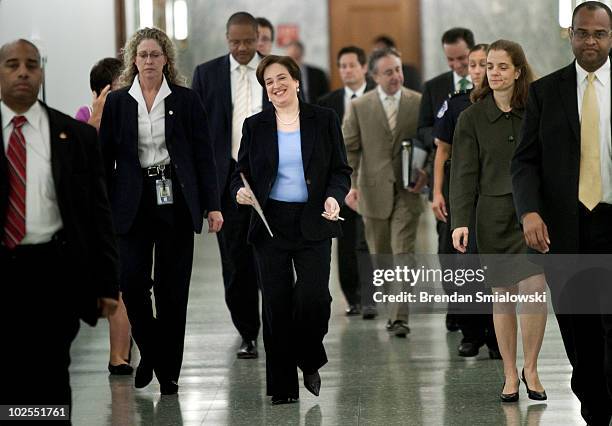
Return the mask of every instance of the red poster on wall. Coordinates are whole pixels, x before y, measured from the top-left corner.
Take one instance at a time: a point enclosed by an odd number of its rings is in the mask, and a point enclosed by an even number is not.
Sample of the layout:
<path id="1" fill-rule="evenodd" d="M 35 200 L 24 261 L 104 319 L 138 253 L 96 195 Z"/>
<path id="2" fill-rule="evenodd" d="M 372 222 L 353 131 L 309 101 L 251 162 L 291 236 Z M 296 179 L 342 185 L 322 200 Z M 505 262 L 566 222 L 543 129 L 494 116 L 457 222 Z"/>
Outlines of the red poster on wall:
<path id="1" fill-rule="evenodd" d="M 281 24 L 277 26 L 277 46 L 282 48 L 288 45 L 290 42 L 299 40 L 299 26 L 296 24 Z"/>

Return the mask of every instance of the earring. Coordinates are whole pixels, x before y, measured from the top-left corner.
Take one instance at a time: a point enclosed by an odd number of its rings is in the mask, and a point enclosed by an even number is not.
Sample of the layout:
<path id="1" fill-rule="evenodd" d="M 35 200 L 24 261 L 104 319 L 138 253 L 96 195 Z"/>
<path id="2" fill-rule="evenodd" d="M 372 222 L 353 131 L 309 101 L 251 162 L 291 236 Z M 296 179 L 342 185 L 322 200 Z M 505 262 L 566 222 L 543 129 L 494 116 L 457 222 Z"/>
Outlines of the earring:
<path id="1" fill-rule="evenodd" d="M 297 92 L 299 93 L 300 92 L 300 88 L 298 86 L 297 88 Z"/>

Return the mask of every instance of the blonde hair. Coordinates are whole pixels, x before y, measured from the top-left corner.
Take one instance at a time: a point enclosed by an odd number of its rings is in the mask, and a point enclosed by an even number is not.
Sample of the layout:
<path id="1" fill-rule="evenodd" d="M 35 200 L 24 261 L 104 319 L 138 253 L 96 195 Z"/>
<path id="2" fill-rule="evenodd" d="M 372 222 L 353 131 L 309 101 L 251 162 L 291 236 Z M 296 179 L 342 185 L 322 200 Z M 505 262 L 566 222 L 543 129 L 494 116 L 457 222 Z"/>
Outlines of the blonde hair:
<path id="1" fill-rule="evenodd" d="M 150 28 L 146 27 L 137 31 L 130 37 L 122 51 L 124 66 L 120 76 L 121 87 L 128 86 L 132 84 L 136 75 L 138 74 L 138 70 L 134 62 L 136 58 L 137 50 L 138 45 L 144 40 L 150 39 L 156 41 L 160 46 L 167 62 L 164 67 L 163 72 L 168 82 L 177 85 L 186 86 L 186 81 L 185 77 L 181 75 L 177 68 L 177 53 L 174 45 L 165 32 L 157 28 Z"/>

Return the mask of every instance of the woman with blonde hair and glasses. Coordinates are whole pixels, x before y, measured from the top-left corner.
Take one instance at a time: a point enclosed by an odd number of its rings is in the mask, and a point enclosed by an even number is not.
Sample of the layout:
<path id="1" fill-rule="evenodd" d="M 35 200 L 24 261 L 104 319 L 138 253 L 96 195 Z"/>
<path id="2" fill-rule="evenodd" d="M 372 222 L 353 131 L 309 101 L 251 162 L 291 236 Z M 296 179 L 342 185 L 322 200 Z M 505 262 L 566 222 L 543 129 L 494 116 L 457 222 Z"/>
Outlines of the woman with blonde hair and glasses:
<path id="1" fill-rule="evenodd" d="M 182 362 L 188 295 L 192 267 L 194 232 L 201 233 L 204 217 L 208 218 L 208 232 L 218 232 L 222 224 L 215 165 L 206 115 L 196 93 L 182 85 L 184 80 L 177 71 L 175 47 L 164 32 L 154 28 L 145 28 L 135 32 L 124 48 L 124 67 L 121 77 L 124 88 L 109 94 L 105 105 L 100 128 L 100 135 L 115 229 L 119 239 L 120 257 L 120 284 L 133 335 L 142 356 L 135 377 L 135 387 L 140 388 L 149 384 L 155 371 L 162 394 L 175 394 L 178 390 L 178 380 Z M 155 293 L 156 316 L 152 313 L 151 288 Z"/>
<path id="2" fill-rule="evenodd" d="M 471 97 L 474 103 L 461 114 L 454 135 L 450 195 L 452 210 L 453 245 L 459 251 L 465 254 L 469 239 L 475 236 L 483 267 L 487 268 L 486 282 L 497 296 L 519 293 L 523 295 L 543 294 L 546 290 L 546 282 L 540 267 L 527 261 L 524 255 L 528 250 L 515 212 L 510 173 L 510 163 L 517 144 L 529 87 L 534 77 L 520 44 L 506 40 L 498 40 L 490 45 L 487 54 L 487 71 L 481 86 L 472 92 Z M 547 398 L 537 372 L 537 361 L 543 338 L 547 316 L 546 303 L 530 303 L 521 305 L 520 322 L 524 356 L 524 367 L 520 376 L 516 364 L 517 338 L 517 324 L 516 303 L 501 300 L 493 304 L 493 321 L 499 347 L 503 360 L 505 381 L 499 398 L 504 402 L 518 401 L 519 376 L 524 382 L 530 399 L 543 400 Z M 468 230 L 470 215 L 477 196 L 475 229 Z"/>

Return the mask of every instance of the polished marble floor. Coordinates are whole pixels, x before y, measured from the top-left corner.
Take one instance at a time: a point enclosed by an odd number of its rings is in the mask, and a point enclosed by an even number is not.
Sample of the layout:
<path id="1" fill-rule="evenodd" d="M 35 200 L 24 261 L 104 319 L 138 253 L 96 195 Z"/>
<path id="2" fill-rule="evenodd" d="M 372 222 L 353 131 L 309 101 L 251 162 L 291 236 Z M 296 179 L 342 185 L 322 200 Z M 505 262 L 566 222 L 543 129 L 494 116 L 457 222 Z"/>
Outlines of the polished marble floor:
<path id="1" fill-rule="evenodd" d="M 477 358 L 464 359 L 455 355 L 460 335 L 446 332 L 443 315 L 435 314 L 411 316 L 411 333 L 406 339 L 390 338 L 384 329 L 384 315 L 373 321 L 343 315 L 344 304 L 334 270 L 330 284 L 334 301 L 329 333 L 325 340 L 329 362 L 321 371 L 323 389 L 318 399 L 301 388 L 299 404 L 271 406 L 265 394 L 265 363 L 263 353 L 258 360 L 236 360 L 235 351 L 240 342 L 232 326 L 224 303 L 216 239 L 209 234 L 196 238 L 196 257 L 190 295 L 185 353 L 178 396 L 160 397 L 157 381 L 142 390 L 133 389 L 133 377 L 110 377 L 106 370 L 109 327 L 103 321 L 95 328 L 83 326 L 72 350 L 73 421 L 75 425 L 451 425 L 582 425 L 578 404 L 569 387 L 570 371 L 555 318 L 550 316 L 539 363 L 541 378 L 550 398 L 545 404 L 528 400 L 522 385 L 519 403 L 502 405 L 498 398 L 503 378 L 501 361 L 489 360 L 485 349 Z M 430 240 L 421 238 L 420 246 L 432 245 Z"/>

